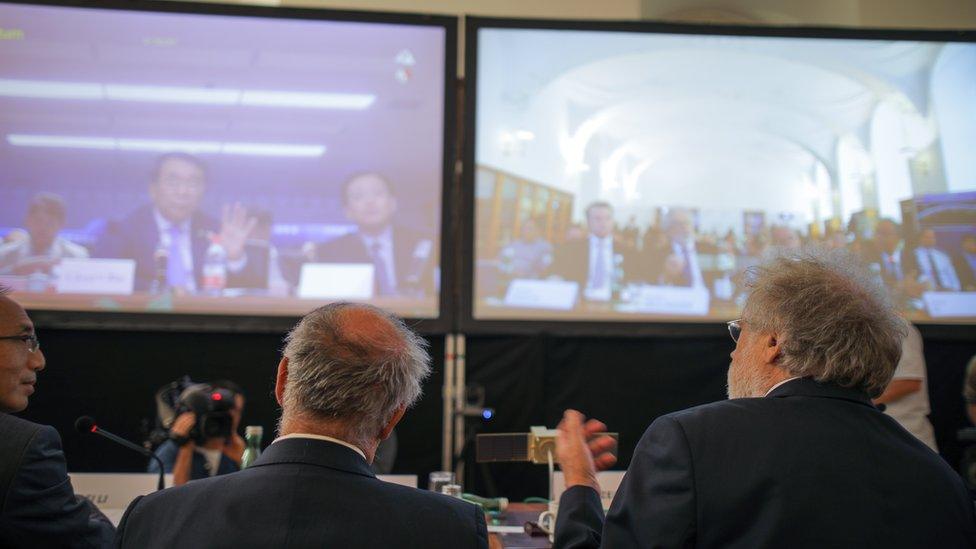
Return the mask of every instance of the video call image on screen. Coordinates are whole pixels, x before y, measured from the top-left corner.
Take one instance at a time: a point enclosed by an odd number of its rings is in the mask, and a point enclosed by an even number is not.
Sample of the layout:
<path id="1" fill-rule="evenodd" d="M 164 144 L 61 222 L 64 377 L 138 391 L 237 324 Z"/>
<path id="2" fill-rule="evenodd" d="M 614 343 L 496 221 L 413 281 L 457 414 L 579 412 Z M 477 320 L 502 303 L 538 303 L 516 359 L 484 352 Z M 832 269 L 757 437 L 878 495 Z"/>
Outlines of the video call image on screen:
<path id="1" fill-rule="evenodd" d="M 850 249 L 885 285 L 900 308 L 913 320 L 956 323 L 976 320 L 976 43 L 780 38 L 582 31 L 481 28 L 478 32 L 475 149 L 475 319 L 632 320 L 636 318 L 716 321 L 737 317 L 746 298 L 746 270 L 776 252 L 812 246 Z"/>
<path id="2" fill-rule="evenodd" d="M 51 309 L 288 315 L 302 314 L 319 303 L 340 299 L 372 302 L 412 318 L 437 317 L 439 308 L 440 225 L 444 144 L 445 29 L 430 26 L 0 5 L 0 282 L 13 288 L 26 306 Z"/>

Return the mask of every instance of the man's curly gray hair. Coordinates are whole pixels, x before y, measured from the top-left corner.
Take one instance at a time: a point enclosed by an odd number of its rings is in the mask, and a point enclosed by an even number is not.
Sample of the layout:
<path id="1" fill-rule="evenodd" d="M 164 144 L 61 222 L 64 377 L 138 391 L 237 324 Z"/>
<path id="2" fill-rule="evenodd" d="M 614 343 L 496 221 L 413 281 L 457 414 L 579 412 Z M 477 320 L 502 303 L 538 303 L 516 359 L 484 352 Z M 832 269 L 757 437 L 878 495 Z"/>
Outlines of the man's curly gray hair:
<path id="1" fill-rule="evenodd" d="M 780 333 L 781 355 L 778 365 L 792 375 L 858 388 L 875 397 L 881 394 L 891 379 L 900 357 L 904 326 L 880 282 L 846 251 L 809 250 L 799 254 L 779 256 L 750 270 L 748 284 L 752 289 L 742 315 L 753 330 Z"/>

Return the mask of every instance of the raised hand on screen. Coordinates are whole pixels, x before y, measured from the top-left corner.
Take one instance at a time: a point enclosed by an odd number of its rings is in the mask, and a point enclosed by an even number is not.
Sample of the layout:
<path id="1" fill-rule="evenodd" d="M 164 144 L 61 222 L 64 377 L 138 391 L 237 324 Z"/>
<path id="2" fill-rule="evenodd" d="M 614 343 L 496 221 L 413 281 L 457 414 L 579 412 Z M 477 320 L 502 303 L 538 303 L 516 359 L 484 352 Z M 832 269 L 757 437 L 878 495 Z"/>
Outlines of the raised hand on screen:
<path id="1" fill-rule="evenodd" d="M 563 418 L 557 427 L 556 452 L 560 466 L 564 474 L 567 488 L 577 485 L 590 486 L 599 492 L 599 486 L 596 479 L 596 472 L 611 467 L 616 461 L 616 456 L 612 453 L 616 447 L 616 440 L 608 435 L 597 436 L 597 433 L 606 432 L 606 424 L 594 419 L 586 420 L 585 416 L 579 412 L 571 409 L 565 411 Z"/>
<path id="2" fill-rule="evenodd" d="M 233 261 L 238 260 L 243 256 L 245 244 L 257 222 L 256 218 L 248 216 L 246 208 L 239 202 L 232 205 L 224 205 L 222 212 L 222 220 L 220 236 L 220 241 L 227 253 L 228 260 Z"/>

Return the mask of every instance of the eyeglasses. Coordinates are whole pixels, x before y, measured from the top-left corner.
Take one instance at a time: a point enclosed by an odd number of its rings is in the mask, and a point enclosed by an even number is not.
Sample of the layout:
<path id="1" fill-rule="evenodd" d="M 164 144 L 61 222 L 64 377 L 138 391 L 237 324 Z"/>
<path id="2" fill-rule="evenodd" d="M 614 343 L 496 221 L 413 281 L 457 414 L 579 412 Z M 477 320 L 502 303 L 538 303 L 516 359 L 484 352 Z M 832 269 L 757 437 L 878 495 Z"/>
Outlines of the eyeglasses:
<path id="1" fill-rule="evenodd" d="M 7 336 L 0 337 L 0 340 L 20 340 L 26 343 L 28 351 L 32 353 L 37 351 L 39 348 L 39 340 L 35 334 L 31 334 L 27 335 Z"/>
<path id="2" fill-rule="evenodd" d="M 741 324 L 746 321 L 740 318 L 726 322 L 731 337 L 736 344 L 741 332 Z"/>

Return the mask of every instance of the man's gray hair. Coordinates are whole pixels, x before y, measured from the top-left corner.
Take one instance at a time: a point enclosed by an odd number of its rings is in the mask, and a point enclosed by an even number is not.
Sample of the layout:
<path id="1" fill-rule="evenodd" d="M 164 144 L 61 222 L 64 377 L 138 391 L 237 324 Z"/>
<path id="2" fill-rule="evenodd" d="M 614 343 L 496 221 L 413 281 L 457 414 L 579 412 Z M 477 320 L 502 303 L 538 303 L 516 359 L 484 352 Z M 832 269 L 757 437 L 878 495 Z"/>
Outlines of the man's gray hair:
<path id="1" fill-rule="evenodd" d="M 397 317 L 379 308 L 364 304 L 334 303 L 319 308 L 306 315 L 287 336 L 283 355 L 288 358 L 288 375 L 284 393 L 283 410 L 284 415 L 298 415 L 313 420 L 341 420 L 350 430 L 349 435 L 360 441 L 375 438 L 399 407 L 408 407 L 414 404 L 421 394 L 421 382 L 431 373 L 426 341 L 413 332 Z"/>
<path id="2" fill-rule="evenodd" d="M 905 327 L 876 276 L 871 274 L 847 251 L 808 250 L 803 253 L 779 256 L 750 270 L 749 285 L 752 289 L 743 312 L 743 318 L 751 329 L 764 333 L 777 332 L 780 336 L 781 355 L 777 364 L 791 375 L 862 389 L 872 397 L 880 395 L 890 381 L 900 357 Z"/>

